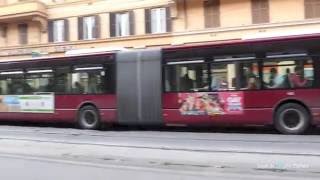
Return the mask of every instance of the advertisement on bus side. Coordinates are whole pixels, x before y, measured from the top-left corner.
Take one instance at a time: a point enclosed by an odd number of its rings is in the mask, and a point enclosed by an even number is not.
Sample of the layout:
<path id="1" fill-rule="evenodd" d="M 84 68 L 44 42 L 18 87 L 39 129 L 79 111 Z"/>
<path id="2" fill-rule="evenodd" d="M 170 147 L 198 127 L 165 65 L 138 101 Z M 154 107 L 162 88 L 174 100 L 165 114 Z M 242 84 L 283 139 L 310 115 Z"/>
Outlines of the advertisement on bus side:
<path id="1" fill-rule="evenodd" d="M 15 112 L 34 113 L 54 113 L 54 95 L 3 95 L 1 96 L 0 97 L 0 112 Z"/>
<path id="2" fill-rule="evenodd" d="M 179 93 L 178 98 L 179 98 L 178 102 L 180 106 L 180 113 L 183 115 L 209 115 L 209 116 L 229 114 L 243 114 L 243 93 L 239 92 L 218 92 L 214 93 L 202 92 L 198 92 L 196 93 Z"/>

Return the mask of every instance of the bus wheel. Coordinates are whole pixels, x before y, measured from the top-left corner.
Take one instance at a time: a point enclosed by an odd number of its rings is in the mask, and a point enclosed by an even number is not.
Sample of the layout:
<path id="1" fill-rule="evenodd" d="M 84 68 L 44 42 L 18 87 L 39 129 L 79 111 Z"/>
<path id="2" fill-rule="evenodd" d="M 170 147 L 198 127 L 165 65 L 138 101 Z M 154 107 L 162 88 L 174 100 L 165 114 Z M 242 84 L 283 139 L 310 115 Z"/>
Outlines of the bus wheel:
<path id="1" fill-rule="evenodd" d="M 279 108 L 276 112 L 275 122 L 275 126 L 278 131 L 284 134 L 301 134 L 305 132 L 308 128 L 310 124 L 310 116 L 307 110 L 302 106 L 298 104 L 294 103 L 288 103 L 279 107 Z"/>
<path id="2" fill-rule="evenodd" d="M 78 120 L 78 124 L 80 128 L 85 129 L 98 129 L 100 125 L 100 117 L 98 111 L 95 107 L 91 106 L 83 106 L 79 111 Z"/>

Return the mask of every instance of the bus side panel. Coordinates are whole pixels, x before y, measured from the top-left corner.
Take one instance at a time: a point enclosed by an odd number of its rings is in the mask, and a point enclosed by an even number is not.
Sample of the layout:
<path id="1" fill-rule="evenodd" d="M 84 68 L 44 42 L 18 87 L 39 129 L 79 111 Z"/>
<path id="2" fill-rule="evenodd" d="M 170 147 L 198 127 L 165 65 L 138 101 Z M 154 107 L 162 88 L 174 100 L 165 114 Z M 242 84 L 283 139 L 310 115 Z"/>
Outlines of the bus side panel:
<path id="1" fill-rule="evenodd" d="M 320 124 L 320 90 L 316 89 L 300 89 L 296 90 L 270 90 L 248 91 L 238 92 L 242 94 L 243 102 L 243 112 L 238 114 L 230 114 L 226 113 L 222 114 L 205 115 L 197 114 L 191 114 L 183 115 L 180 110 L 182 106 L 179 97 L 184 94 L 197 94 L 195 93 L 165 93 L 163 96 L 163 115 L 166 124 L 181 124 L 204 125 L 265 125 L 273 123 L 273 117 L 275 108 L 281 103 L 283 102 L 292 100 L 301 102 L 307 106 L 311 113 L 313 124 L 317 125 Z"/>
<path id="2" fill-rule="evenodd" d="M 77 113 L 81 106 L 88 104 L 92 104 L 97 107 L 100 113 L 101 120 L 104 122 L 115 122 L 116 120 L 116 96 L 114 95 L 57 95 L 55 99 L 56 100 L 55 105 L 56 105 L 55 109 L 56 109 L 55 117 L 64 121 L 72 121 L 76 120 L 77 116 Z M 72 115 L 71 120 L 69 113 L 66 112 L 71 111 Z"/>
<path id="3" fill-rule="evenodd" d="M 243 125 L 264 125 L 272 123 L 272 108 L 246 108 L 246 104 L 243 104 L 243 109 L 241 112 L 235 113 L 222 112 L 221 114 L 213 114 L 209 115 L 203 114 L 183 114 L 181 111 L 181 103 L 178 95 L 185 94 L 193 94 L 191 93 L 165 93 L 163 96 L 163 114 L 166 124 L 174 124 L 197 125 L 238 125 L 236 126 Z M 244 100 L 246 96 L 244 93 L 241 92 L 243 95 Z"/>
<path id="4" fill-rule="evenodd" d="M 204 115 L 198 115 L 188 116 L 182 115 L 179 109 L 180 108 L 179 99 L 179 93 L 164 93 L 162 99 L 163 97 L 162 103 L 163 101 L 163 116 L 165 124 L 186 124 L 184 125 L 193 124 L 206 124 L 210 122 L 210 120 L 208 116 Z"/>
<path id="5" fill-rule="evenodd" d="M 46 122 L 75 122 L 77 118 L 77 114 L 80 107 L 86 103 L 90 103 L 97 107 L 100 113 L 101 121 L 110 123 L 115 122 L 116 118 L 116 95 L 55 95 L 55 113 L 32 113 L 10 112 L 0 112 L 0 120 L 17 121 L 23 121 Z"/>
<path id="6" fill-rule="evenodd" d="M 193 116 L 189 115 L 182 115 L 179 109 L 164 109 L 163 114 L 165 121 L 166 125 L 199 125 L 204 126 L 202 125 L 215 126 L 215 125 L 222 126 L 235 126 L 258 125 L 267 125 L 272 124 L 272 111 L 271 109 L 265 110 L 261 110 L 257 109 L 253 110 L 244 110 L 243 114 L 241 115 L 214 115 L 216 116 L 197 115 Z"/>
<path id="7" fill-rule="evenodd" d="M 301 99 L 304 104 L 308 107 L 311 113 L 312 119 L 312 124 L 316 125 L 320 125 L 320 89 L 299 89 L 297 90 L 296 91 L 296 96 L 300 99 Z"/>
<path id="8" fill-rule="evenodd" d="M 55 113 L 32 113 L 12 112 L 1 112 L 0 115 L 0 120 L 5 121 L 20 121 L 39 122 L 74 122 L 75 112 L 74 110 L 56 110 Z"/>
<path id="9" fill-rule="evenodd" d="M 298 101 L 304 104 L 308 109 L 311 113 L 313 124 L 320 124 L 320 89 L 300 89 L 292 90 L 288 89 L 286 90 L 269 90 L 249 91 L 245 92 L 245 105 L 247 109 L 255 109 L 266 110 L 271 107 L 273 113 L 280 103 L 288 101 Z M 272 115 L 271 119 L 274 117 Z"/>
<path id="10" fill-rule="evenodd" d="M 275 108 L 276 105 L 280 102 L 291 99 L 296 100 L 301 102 L 310 108 L 315 107 L 320 107 L 320 90 L 318 89 L 301 89 L 293 90 L 288 89 L 284 90 L 266 90 L 248 91 L 244 91 L 245 97 L 245 104 L 246 108 L 271 108 L 269 107 Z"/>

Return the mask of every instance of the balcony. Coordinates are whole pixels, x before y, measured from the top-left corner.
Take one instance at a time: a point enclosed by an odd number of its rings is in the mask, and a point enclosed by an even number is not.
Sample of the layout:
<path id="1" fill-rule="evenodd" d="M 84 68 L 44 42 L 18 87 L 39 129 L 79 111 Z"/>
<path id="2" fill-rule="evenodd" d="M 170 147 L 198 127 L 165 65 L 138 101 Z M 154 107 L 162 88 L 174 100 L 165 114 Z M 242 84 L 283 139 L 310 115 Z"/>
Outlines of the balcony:
<path id="1" fill-rule="evenodd" d="M 46 31 L 47 27 L 47 10 L 45 4 L 36 0 L 31 0 L 33 1 L 25 1 L 17 3 L 11 4 L 1 5 L 0 8 L 0 23 L 24 22 L 27 21 L 35 21 L 40 23 L 42 31 Z"/>

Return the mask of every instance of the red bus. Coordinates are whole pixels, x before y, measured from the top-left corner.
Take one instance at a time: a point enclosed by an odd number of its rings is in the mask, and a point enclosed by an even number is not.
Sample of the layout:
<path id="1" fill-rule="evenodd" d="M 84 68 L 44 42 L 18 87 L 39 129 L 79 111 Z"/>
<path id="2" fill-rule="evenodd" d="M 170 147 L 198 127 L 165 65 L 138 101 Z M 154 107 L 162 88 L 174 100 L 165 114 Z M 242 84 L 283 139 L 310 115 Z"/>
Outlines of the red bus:
<path id="1" fill-rule="evenodd" d="M 252 40 L 237 40 L 226 43 L 208 43 L 192 46 L 170 47 L 163 50 L 163 83 L 164 87 L 163 106 L 164 122 L 174 124 L 197 124 L 227 126 L 262 125 L 274 125 L 277 130 L 285 134 L 300 134 L 306 131 L 310 126 L 319 125 L 320 119 L 319 59 L 319 43 L 320 37 L 315 35 Z"/>
<path id="2" fill-rule="evenodd" d="M 81 128 L 92 129 L 98 128 L 100 122 L 110 123 L 115 121 L 116 117 L 115 73 L 115 55 L 111 53 L 105 53 L 98 55 L 92 55 L 74 56 L 59 58 L 38 58 L 30 60 L 13 61 L 0 63 L 0 116 L 1 120 L 18 121 L 59 122 L 77 122 Z"/>
<path id="3" fill-rule="evenodd" d="M 273 125 L 276 129 L 285 134 L 302 134 L 311 126 L 319 125 L 320 119 L 320 112 L 319 65 L 319 48 L 320 36 L 311 35 L 255 40 L 237 40 L 220 43 L 208 43 L 186 46 L 176 46 L 154 49 L 122 51 L 70 56 L 58 58 L 40 58 L 29 60 L 13 61 L 0 63 L 0 120 L 51 121 L 76 122 L 82 129 L 96 129 L 103 123 L 122 125 L 149 126 L 221 126 Z"/>

